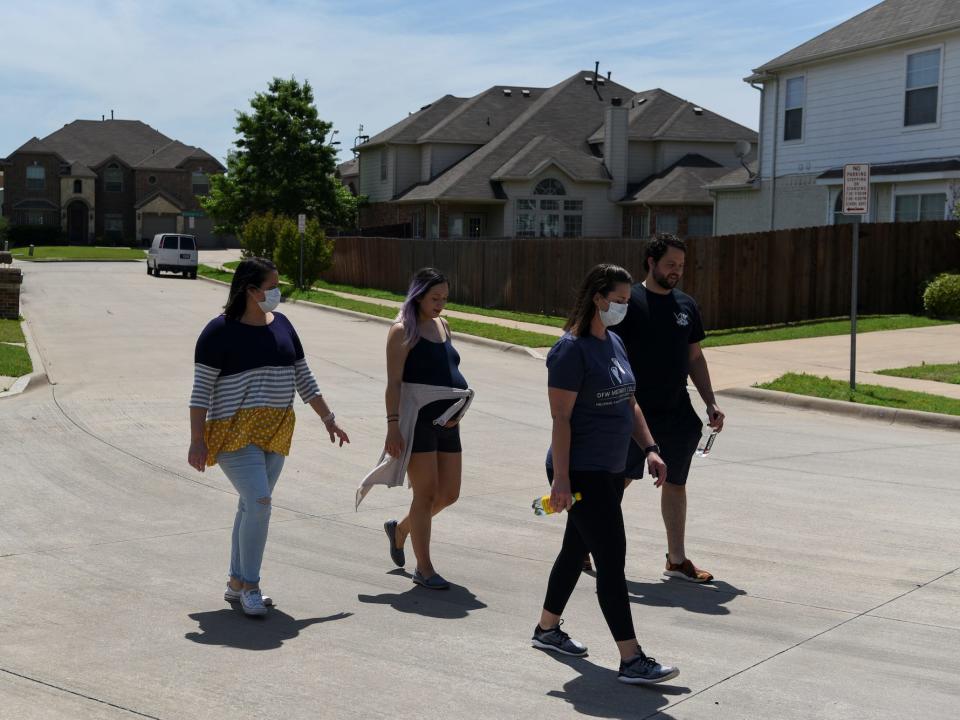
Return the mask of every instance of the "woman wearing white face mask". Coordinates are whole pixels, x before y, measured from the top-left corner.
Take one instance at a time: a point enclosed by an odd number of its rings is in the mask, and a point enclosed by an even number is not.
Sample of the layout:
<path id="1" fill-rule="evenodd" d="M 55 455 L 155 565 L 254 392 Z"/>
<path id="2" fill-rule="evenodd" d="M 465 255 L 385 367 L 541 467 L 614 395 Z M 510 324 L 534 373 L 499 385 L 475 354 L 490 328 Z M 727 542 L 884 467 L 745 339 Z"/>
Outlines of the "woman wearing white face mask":
<path id="1" fill-rule="evenodd" d="M 217 462 L 240 496 L 233 530 L 229 579 L 224 598 L 231 602 L 239 601 L 246 615 L 265 615 L 273 600 L 262 595 L 259 585 L 261 565 L 271 512 L 271 496 L 290 446 L 295 422 L 293 404 L 295 392 L 322 418 L 331 441 L 350 442 L 325 402 L 306 360 L 298 335 L 286 316 L 274 310 L 280 302 L 279 277 L 274 263 L 258 257 L 242 260 L 234 275 L 224 313 L 208 323 L 198 339 L 195 352 L 195 378 L 190 404 L 191 440 L 187 461 L 200 472 Z"/>
<path id="2" fill-rule="evenodd" d="M 620 266 L 601 264 L 593 268 L 584 280 L 565 328 L 566 334 L 554 345 L 547 357 L 549 402 L 553 421 L 552 442 L 546 461 L 548 479 L 552 483 L 551 504 L 556 511 L 569 510 L 562 547 L 551 572 L 540 618 L 532 639 L 533 647 L 573 656 L 584 656 L 588 650 L 560 628 L 562 614 L 581 574 L 585 553 L 590 552 L 596 561 L 598 602 L 621 656 L 618 680 L 631 684 L 659 683 L 677 676 L 678 669 L 661 664 L 644 654 L 636 638 L 624 572 L 626 545 L 625 530 L 620 504 L 623 496 L 625 467 L 631 436 L 646 450 L 648 466 L 658 485 L 666 479 L 666 468 L 634 398 L 635 381 L 622 340 L 606 329 L 624 320 L 633 278 Z M 574 504 L 573 493 L 581 496 Z"/>

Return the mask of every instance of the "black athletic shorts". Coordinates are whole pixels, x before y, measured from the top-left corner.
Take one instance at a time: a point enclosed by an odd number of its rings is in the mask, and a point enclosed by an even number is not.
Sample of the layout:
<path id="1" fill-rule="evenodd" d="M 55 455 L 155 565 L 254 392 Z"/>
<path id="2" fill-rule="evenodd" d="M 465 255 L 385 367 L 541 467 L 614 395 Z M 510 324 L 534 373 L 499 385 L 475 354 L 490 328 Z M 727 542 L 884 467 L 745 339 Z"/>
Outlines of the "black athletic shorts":
<path id="1" fill-rule="evenodd" d="M 685 485 L 687 480 L 692 458 L 696 451 L 701 437 L 701 431 L 688 430 L 681 432 L 655 435 L 655 439 L 661 450 L 660 455 L 667 466 L 667 482 L 674 485 Z M 626 467 L 626 477 L 632 479 L 643 478 L 646 467 L 644 451 L 635 441 L 631 440 Z"/>
<path id="2" fill-rule="evenodd" d="M 415 428 L 412 443 L 411 453 L 439 452 L 446 453 L 462 453 L 462 448 L 460 439 L 459 426 L 450 428 L 434 425 L 431 420 L 418 419 Z"/>

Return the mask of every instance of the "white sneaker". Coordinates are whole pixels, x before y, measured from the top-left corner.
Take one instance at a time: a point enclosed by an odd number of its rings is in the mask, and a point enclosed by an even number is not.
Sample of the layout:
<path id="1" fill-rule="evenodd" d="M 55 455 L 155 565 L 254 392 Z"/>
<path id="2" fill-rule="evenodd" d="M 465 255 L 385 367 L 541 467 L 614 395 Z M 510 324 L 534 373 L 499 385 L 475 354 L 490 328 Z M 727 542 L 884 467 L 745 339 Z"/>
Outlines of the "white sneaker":
<path id="1" fill-rule="evenodd" d="M 241 590 L 233 590 L 228 583 L 224 592 L 224 600 L 232 603 L 241 601 Z M 263 604 L 268 607 L 272 607 L 274 603 L 273 599 L 267 595 L 262 595 Z"/>
<path id="2" fill-rule="evenodd" d="M 245 614 L 252 616 L 261 616 L 267 614 L 268 610 L 264 603 L 263 598 L 259 589 L 242 590 L 240 600 L 242 609 Z"/>

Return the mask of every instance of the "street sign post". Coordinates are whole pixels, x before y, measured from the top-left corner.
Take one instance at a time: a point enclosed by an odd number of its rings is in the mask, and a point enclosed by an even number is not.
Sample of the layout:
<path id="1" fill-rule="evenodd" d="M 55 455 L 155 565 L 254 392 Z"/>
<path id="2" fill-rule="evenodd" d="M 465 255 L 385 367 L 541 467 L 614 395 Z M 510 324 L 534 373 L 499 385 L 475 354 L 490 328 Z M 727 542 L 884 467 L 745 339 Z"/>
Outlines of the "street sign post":
<path id="1" fill-rule="evenodd" d="M 856 390 L 856 352 L 859 269 L 859 232 L 861 219 L 869 214 L 870 194 L 870 165 L 864 163 L 846 164 L 843 170 L 843 214 L 848 215 L 861 216 L 853 223 L 852 234 L 851 314 L 850 389 Z"/>
<path id="2" fill-rule="evenodd" d="M 299 288 L 303 289 L 304 282 L 303 277 L 304 251 L 304 241 L 306 221 L 306 215 L 301 212 L 298 216 L 298 230 L 300 238 L 299 271 Z"/>

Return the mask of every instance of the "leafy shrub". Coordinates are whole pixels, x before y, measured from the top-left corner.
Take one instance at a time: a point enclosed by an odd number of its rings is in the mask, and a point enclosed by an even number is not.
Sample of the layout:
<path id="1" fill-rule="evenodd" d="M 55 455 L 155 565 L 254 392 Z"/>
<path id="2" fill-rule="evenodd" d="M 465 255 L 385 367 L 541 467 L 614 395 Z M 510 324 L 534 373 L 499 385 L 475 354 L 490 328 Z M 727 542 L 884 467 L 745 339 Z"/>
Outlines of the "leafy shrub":
<path id="1" fill-rule="evenodd" d="M 310 219 L 306 225 L 303 241 L 303 288 L 309 288 L 332 263 L 335 240 L 327 237 L 318 219 Z M 290 219 L 289 226 L 285 224 L 279 238 L 274 259 L 280 273 L 290 278 L 293 283 L 299 285 L 300 281 L 300 236 L 294 223 Z"/>
<path id="2" fill-rule="evenodd" d="M 242 253 L 245 257 L 261 257 L 269 259 L 273 259 L 280 234 L 286 226 L 291 225 L 296 234 L 296 224 L 290 219 L 272 212 L 267 213 L 251 216 L 242 227 L 240 237 Z"/>
<path id="3" fill-rule="evenodd" d="M 9 222 L 6 217 L 0 216 L 0 246 L 6 240 L 8 239 Z"/>
<path id="4" fill-rule="evenodd" d="M 931 317 L 944 318 L 960 318 L 960 274 L 952 274 L 944 273 L 935 278 L 927 287 L 923 295 L 925 313 Z"/>
<path id="5" fill-rule="evenodd" d="M 58 227 L 47 225 L 11 225 L 7 232 L 12 246 L 43 245 L 56 245 L 63 244 L 65 239 L 64 232 Z"/>

